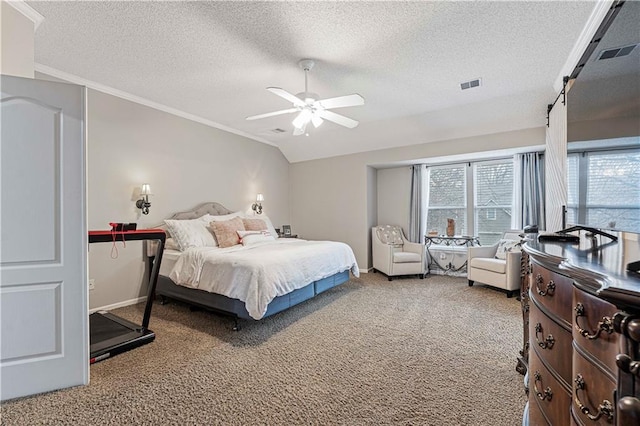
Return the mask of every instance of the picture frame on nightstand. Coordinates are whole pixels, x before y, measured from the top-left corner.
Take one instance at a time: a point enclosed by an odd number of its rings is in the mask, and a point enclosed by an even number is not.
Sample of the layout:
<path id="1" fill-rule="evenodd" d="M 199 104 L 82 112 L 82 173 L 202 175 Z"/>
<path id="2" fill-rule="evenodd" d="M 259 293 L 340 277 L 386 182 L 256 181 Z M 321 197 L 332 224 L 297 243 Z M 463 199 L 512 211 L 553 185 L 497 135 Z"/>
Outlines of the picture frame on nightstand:
<path id="1" fill-rule="evenodd" d="M 282 225 L 282 235 L 287 236 L 291 236 L 291 226 L 289 225 Z"/>

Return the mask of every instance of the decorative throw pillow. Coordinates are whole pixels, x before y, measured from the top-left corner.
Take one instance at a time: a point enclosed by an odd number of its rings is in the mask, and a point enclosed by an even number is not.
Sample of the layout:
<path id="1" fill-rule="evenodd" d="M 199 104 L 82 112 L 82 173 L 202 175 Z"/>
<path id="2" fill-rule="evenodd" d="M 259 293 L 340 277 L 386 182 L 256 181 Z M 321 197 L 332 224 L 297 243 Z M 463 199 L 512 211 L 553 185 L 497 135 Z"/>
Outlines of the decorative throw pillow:
<path id="1" fill-rule="evenodd" d="M 172 237 L 179 248 L 179 249 L 183 251 L 191 247 L 215 247 L 216 243 L 211 234 L 207 229 L 204 221 L 200 219 L 186 220 L 166 220 L 164 221 Z"/>
<path id="2" fill-rule="evenodd" d="M 255 230 L 247 231 L 237 231 L 237 233 L 243 246 L 248 246 L 253 245 L 259 243 L 271 241 L 275 241 L 275 238 L 271 235 L 269 231 L 265 229 L 266 230 L 260 231 L 253 231 Z"/>
<path id="3" fill-rule="evenodd" d="M 241 218 L 235 216 L 234 218 L 226 221 L 212 221 L 209 225 L 209 229 L 214 235 L 217 241 L 219 247 L 223 248 L 230 247 L 234 245 L 240 244 L 240 239 L 236 231 L 244 231 L 245 229 Z"/>
<path id="4" fill-rule="evenodd" d="M 379 239 L 382 243 L 394 246 L 395 247 L 399 247 L 403 246 L 404 241 L 403 240 L 401 230 L 398 226 L 392 225 L 386 225 L 382 226 L 379 226 L 376 231 Z"/>
<path id="5" fill-rule="evenodd" d="M 257 231 L 268 230 L 267 225 L 264 220 L 258 219 L 243 218 L 242 220 L 245 228 L 248 231 Z"/>
<path id="6" fill-rule="evenodd" d="M 277 234 L 273 225 L 269 217 L 264 214 L 261 214 L 258 219 L 264 221 L 267 227 L 266 229 L 270 232 L 273 237 L 277 239 L 278 238 L 278 234 Z M 245 219 L 257 219 L 258 215 L 246 214 L 242 216 Z"/>
<path id="7" fill-rule="evenodd" d="M 513 240 L 503 239 L 504 240 L 499 240 L 498 245 L 495 256 L 495 258 L 505 260 L 506 258 L 506 254 L 510 252 L 521 251 L 521 242 L 517 240 Z"/>

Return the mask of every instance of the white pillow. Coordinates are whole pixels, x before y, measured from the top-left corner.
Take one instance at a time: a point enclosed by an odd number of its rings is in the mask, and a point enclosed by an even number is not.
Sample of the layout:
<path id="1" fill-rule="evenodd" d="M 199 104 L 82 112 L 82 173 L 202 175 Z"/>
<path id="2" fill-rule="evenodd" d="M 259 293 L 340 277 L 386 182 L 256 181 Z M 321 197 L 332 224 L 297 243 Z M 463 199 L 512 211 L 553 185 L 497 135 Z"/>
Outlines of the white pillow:
<path id="1" fill-rule="evenodd" d="M 517 240 L 502 239 L 498 241 L 498 246 L 496 251 L 495 258 L 499 259 L 506 260 L 506 253 L 511 252 L 521 251 L 521 242 Z"/>
<path id="2" fill-rule="evenodd" d="M 275 241 L 275 238 L 267 231 L 237 231 L 237 233 L 240 238 L 241 242 L 244 246 L 248 246 L 253 245 L 259 243 L 271 241 Z"/>
<path id="3" fill-rule="evenodd" d="M 200 218 L 191 220 L 171 220 L 169 219 L 164 221 L 172 237 L 175 241 L 179 248 L 183 251 L 191 247 L 215 247 L 217 244 L 213 236 L 206 227 L 208 223 L 207 215 Z"/>

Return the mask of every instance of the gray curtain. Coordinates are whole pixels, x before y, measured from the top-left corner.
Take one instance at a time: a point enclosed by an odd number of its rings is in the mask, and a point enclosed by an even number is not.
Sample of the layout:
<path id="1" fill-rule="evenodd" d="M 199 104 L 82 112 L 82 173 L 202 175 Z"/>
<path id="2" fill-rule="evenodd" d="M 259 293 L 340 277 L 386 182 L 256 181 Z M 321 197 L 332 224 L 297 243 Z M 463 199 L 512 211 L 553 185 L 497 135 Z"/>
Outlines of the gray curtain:
<path id="1" fill-rule="evenodd" d="M 515 229 L 521 229 L 525 226 L 530 225 L 537 225 L 540 230 L 546 229 L 545 224 L 545 168 L 544 157 L 542 153 L 534 152 L 530 153 L 516 154 L 515 158 L 518 172 L 516 176 L 516 190 L 513 194 L 518 198 L 515 203 L 516 209 L 514 216 L 515 220 L 514 224 Z"/>
<path id="2" fill-rule="evenodd" d="M 408 237 L 409 241 L 423 243 L 426 230 L 426 203 L 424 187 L 424 175 L 425 165 L 413 165 L 412 170 L 410 210 Z"/>

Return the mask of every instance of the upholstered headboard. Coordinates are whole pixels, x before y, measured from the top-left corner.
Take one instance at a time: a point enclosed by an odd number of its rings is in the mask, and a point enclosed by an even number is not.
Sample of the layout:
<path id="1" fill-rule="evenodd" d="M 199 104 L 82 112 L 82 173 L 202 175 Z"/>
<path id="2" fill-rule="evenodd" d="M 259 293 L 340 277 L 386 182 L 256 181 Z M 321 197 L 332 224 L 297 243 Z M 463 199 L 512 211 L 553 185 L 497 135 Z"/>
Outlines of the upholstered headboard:
<path id="1" fill-rule="evenodd" d="M 188 211 L 176 213 L 167 219 L 174 220 L 184 220 L 195 219 L 201 217 L 206 214 L 216 215 L 223 215 L 233 213 L 233 212 L 220 204 L 216 202 L 208 202 L 199 205 L 193 209 Z"/>

